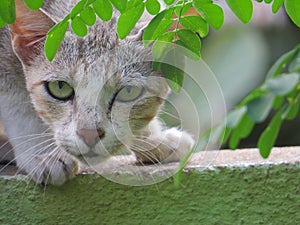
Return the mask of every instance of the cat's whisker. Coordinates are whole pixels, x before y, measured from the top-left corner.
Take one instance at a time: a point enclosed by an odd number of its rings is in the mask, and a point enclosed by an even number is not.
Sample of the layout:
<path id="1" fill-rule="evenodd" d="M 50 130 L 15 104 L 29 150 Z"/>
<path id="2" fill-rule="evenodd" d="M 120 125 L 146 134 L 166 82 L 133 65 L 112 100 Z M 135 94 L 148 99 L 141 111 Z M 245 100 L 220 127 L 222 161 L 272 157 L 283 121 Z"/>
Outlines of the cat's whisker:
<path id="1" fill-rule="evenodd" d="M 42 164 L 46 163 L 47 164 L 48 172 L 47 171 L 46 176 L 43 180 L 45 181 L 43 182 L 44 188 L 44 195 L 45 193 L 47 184 L 48 184 L 49 179 L 51 179 L 51 176 L 52 170 L 54 167 L 54 165 L 62 155 L 63 153 L 64 152 L 56 151 L 60 148 L 56 147 L 49 153 L 49 156 L 51 156 L 53 162 L 51 164 L 51 160 L 48 160 L 48 158 L 45 158 L 45 159 L 41 161 L 41 165 Z M 37 179 L 40 180 L 41 176 L 46 174 L 44 173 Z M 47 159 L 47 163 L 46 161 Z"/>
<path id="2" fill-rule="evenodd" d="M 137 152 L 141 155 L 145 157 L 147 159 L 153 164 L 160 163 L 159 160 L 158 160 L 156 155 L 150 150 L 145 149 L 141 151 L 141 146 L 136 146 L 132 145 L 131 148 L 133 151 Z"/>
<path id="3" fill-rule="evenodd" d="M 45 135 L 40 134 L 36 135 L 27 135 L 24 137 L 20 137 L 14 138 L 10 140 L 16 140 L 18 138 L 18 139 L 32 137 L 29 139 L 24 140 L 26 141 L 20 142 L 17 146 L 16 144 L 13 148 L 12 146 L 11 149 L 5 151 L 7 152 L 1 157 L 3 158 L 0 158 L 0 162 L 4 159 L 15 150 L 13 149 L 16 148 L 25 144 L 39 138 L 45 138 L 53 136 L 51 135 Z M 5 143 L 0 146 L 0 150 L 2 149 L 9 144 L 10 144 L 10 141 L 6 141 Z M 12 163 L 12 161 L 8 162 L 11 163 Z M 51 139 L 53 139 L 52 137 Z"/>
<path id="4" fill-rule="evenodd" d="M 172 149 L 173 149 L 175 148 L 170 145 L 170 144 L 163 140 L 161 140 L 161 142 L 156 144 L 156 146 L 151 143 L 152 142 L 147 141 L 147 138 L 139 138 L 139 136 L 135 139 L 137 140 L 145 143 L 154 147 L 158 146 L 159 144 L 163 144 L 169 148 Z M 177 144 L 179 145 L 179 140 Z"/>
<path id="5" fill-rule="evenodd" d="M 151 141 L 146 138 L 136 138 L 135 140 L 139 142 L 139 143 L 143 143 L 150 146 L 151 148 L 152 146 L 152 149 L 156 148 L 160 145 L 159 144 L 163 143 L 161 140 L 161 143 L 157 143 L 155 144 L 151 142 Z M 149 152 L 149 149 L 148 150 Z"/>
<path id="6" fill-rule="evenodd" d="M 46 143 L 50 141 L 53 141 L 50 144 L 43 147 L 35 152 L 33 156 L 35 155 L 39 155 L 40 153 L 44 151 L 48 148 L 49 148 L 53 145 L 55 144 L 53 139 L 48 139 L 50 140 L 47 140 L 41 143 L 36 144 L 38 145 L 33 146 L 25 151 L 21 153 L 16 156 L 15 157 L 14 159 L 10 161 L 5 165 L 1 168 L 0 172 L 1 172 L 9 166 L 12 162 L 17 160 L 19 158 L 23 158 L 23 156 L 27 154 L 27 151 L 31 151 L 32 149 L 45 144 Z M 20 172 L 26 165 L 27 167 L 27 163 L 26 163 L 20 168 L 19 166 L 18 169 L 17 173 L 21 173 Z M 30 162 L 31 161 L 27 162 L 30 163 Z"/>
<path id="7" fill-rule="evenodd" d="M 0 174 L 3 171 L 9 166 L 16 161 L 17 161 L 18 158 L 23 158 L 23 156 L 27 154 L 27 150 L 28 151 L 32 148 L 30 148 L 14 157 L 13 159 L 4 164 L 4 165 L 0 170 Z M 23 165 L 21 168 L 18 164 L 18 169 L 16 173 L 17 174 L 21 172 L 23 168 L 24 169 L 27 165 L 29 162 L 30 164 L 30 160 L 28 163 L 23 164 Z M 50 147 L 48 144 L 47 146 L 46 146 L 39 150 L 34 153 L 37 155 L 41 152 L 46 150 L 46 149 Z M 37 146 L 42 144 L 38 144 L 38 145 L 31 147 L 34 148 Z M 55 143 L 51 143 L 51 145 L 53 144 Z"/>
<path id="8" fill-rule="evenodd" d="M 17 145 L 16 144 L 14 148 L 19 147 L 19 146 L 27 143 L 39 138 L 47 138 L 53 136 L 52 134 L 45 133 L 43 134 L 26 135 L 23 136 L 12 138 L 8 141 L 7 141 L 3 144 L 0 146 L 0 150 L 6 146 L 6 145 L 10 144 L 11 141 L 14 141 L 20 139 L 25 139 L 26 137 L 26 140 L 22 142 Z M 28 138 L 30 139 L 27 139 Z"/>
<path id="9" fill-rule="evenodd" d="M 37 170 L 39 170 L 41 168 L 46 168 L 41 166 L 46 162 L 44 161 L 46 161 L 51 157 L 53 156 L 53 152 L 56 152 L 58 148 L 57 146 L 56 148 L 55 148 L 48 153 L 47 154 L 48 157 L 43 158 L 40 162 L 39 160 L 39 163 L 29 172 L 28 173 L 29 176 L 33 176 L 33 174 L 35 174 Z M 41 173 L 41 175 L 36 179 L 39 180 L 40 180 L 41 176 L 45 175 L 43 174 L 45 173 Z M 46 147 L 50 147 L 52 146 L 48 146 Z M 30 163 L 30 159 L 29 162 L 27 163 Z M 36 156 L 38 156 L 37 154 Z"/>
<path id="10" fill-rule="evenodd" d="M 25 154 L 33 148 L 35 148 L 37 146 L 42 145 L 48 142 L 49 141 L 54 141 L 54 139 L 52 138 L 47 140 L 42 143 L 38 143 L 37 145 L 30 147 L 32 148 L 27 149 L 23 152 L 17 156 L 13 157 L 15 158 L 13 159 L 8 162 L 1 168 L 0 172 L 1 172 L 7 168 L 10 165 L 18 158 L 22 158 L 24 154 Z M 53 142 L 49 145 L 45 146 L 41 149 L 36 152 L 35 154 L 39 154 L 39 152 L 41 152 L 45 150 L 47 148 L 54 144 Z M 20 172 L 26 165 L 26 164 L 22 166 L 24 167 L 18 167 L 18 171 L 17 169 L 16 174 L 20 173 Z M 25 178 L 26 180 L 26 177 L 30 177 L 29 175 L 25 175 L 24 179 L 21 179 L 17 184 L 18 186 L 18 183 L 24 181 Z M 26 143 L 32 139 L 28 139 L 24 142 L 21 142 L 20 145 Z M 34 139 L 36 135 L 27 135 L 29 136 L 33 136 L 32 140 L 33 139 Z M 13 151 L 13 148 L 10 150 L 8 151 Z M 8 153 L 7 153 L 3 156 L 5 157 Z"/>
<path id="11" fill-rule="evenodd" d="M 37 164 L 36 164 L 35 168 L 32 169 L 31 172 L 28 173 L 29 176 L 33 176 L 36 172 L 42 168 L 44 168 L 44 169 L 42 172 L 37 179 L 37 181 L 42 181 L 40 180 L 44 181 L 40 184 L 36 182 L 34 186 L 34 189 L 41 185 L 45 187 L 43 187 L 44 193 L 44 198 L 45 196 L 46 188 L 52 169 L 53 166 L 56 160 L 56 155 L 62 154 L 61 152 L 57 151 L 60 148 L 56 146 L 49 152 L 47 152 L 47 156 L 49 156 L 44 158 Z M 44 147 L 50 148 L 53 145 L 55 145 L 55 143 L 52 143 L 47 146 Z M 48 159 L 50 158 L 54 158 L 52 165 L 49 164 L 52 162 Z M 45 174 L 44 170 L 48 168 L 49 172 Z M 42 176 L 47 175 L 43 180 Z M 48 167 L 47 166 L 43 166 L 43 164 L 49 165 Z M 43 149 L 42 151 L 44 151 Z"/>
<path id="12" fill-rule="evenodd" d="M 56 162 L 59 161 L 59 160 L 63 154 L 63 152 L 57 151 L 58 149 L 58 147 L 51 152 L 53 152 L 55 153 L 50 155 L 53 157 L 53 161 L 51 165 L 50 163 L 52 162 L 50 160 L 49 163 L 49 171 L 47 176 L 45 180 L 45 184 L 47 184 L 50 177 L 52 180 L 51 174 Z M 46 185 L 45 186 L 46 188 Z"/>
<path id="13" fill-rule="evenodd" d="M 42 142 L 38 142 L 36 145 L 32 146 L 29 148 L 23 151 L 21 154 L 26 154 L 32 150 L 33 149 L 37 147 L 39 147 L 39 146 L 51 141 L 52 142 L 53 142 L 54 144 L 55 140 L 54 138 L 50 138 L 46 139 L 46 140 Z M 39 137 L 33 137 L 35 138 L 28 139 L 22 142 L 20 142 L 17 146 L 16 144 L 14 148 L 16 148 L 20 146 L 24 145 L 31 142 L 32 141 L 38 138 L 41 138 Z"/>
<path id="14" fill-rule="evenodd" d="M 1 144 L 0 149 L 11 141 L 12 141 L 24 138 L 30 138 L 35 137 L 33 138 L 44 137 L 53 136 L 53 134 L 49 133 L 40 133 L 38 134 L 32 134 L 15 137 L 13 137 L 8 140 L 2 145 Z"/>
<path id="15" fill-rule="evenodd" d="M 44 132 L 42 133 L 36 134 L 22 135 L 24 136 L 13 137 L 9 139 L 10 141 L 15 140 L 21 139 L 24 138 L 30 138 L 35 137 L 33 138 L 37 137 L 36 138 L 40 137 L 44 137 L 53 136 L 53 135 L 52 133 L 48 133 Z"/>
<path id="16" fill-rule="evenodd" d="M 52 142 L 47 145 L 43 146 L 42 147 L 42 148 L 36 150 L 32 155 L 33 156 L 37 156 L 42 155 L 45 150 L 49 149 L 53 146 L 55 146 L 55 148 L 56 148 L 55 144 L 54 139 L 50 139 L 52 140 L 48 140 L 38 144 L 34 146 L 33 146 L 26 151 L 28 151 L 41 145 L 45 145 L 44 144 L 51 141 Z M 48 151 L 47 152 L 48 154 Z"/>
<path id="17" fill-rule="evenodd" d="M 165 150 L 162 149 L 161 150 L 158 148 L 160 143 L 157 143 L 155 147 L 153 144 L 154 143 L 152 143 L 145 138 L 141 138 L 137 137 L 136 140 L 139 140 L 137 141 L 147 144 L 145 145 L 150 145 L 152 147 L 157 149 L 162 152 Z M 178 157 L 176 158 L 180 158 L 180 157 L 177 152 L 177 151 L 174 150 L 174 146 L 171 146 L 170 143 L 163 141 L 160 142 L 166 147 L 172 151 L 171 155 L 172 154 L 174 154 Z M 179 147 L 179 142 L 177 143 L 178 145 Z M 141 152 L 139 151 L 138 151 L 139 153 Z M 152 150 L 147 150 L 150 151 Z M 160 147 L 162 148 L 164 147 Z M 141 149 L 141 146 L 140 147 Z"/>
<path id="18" fill-rule="evenodd" d="M 29 178 L 27 177 L 31 178 L 31 174 L 33 173 L 27 173 L 28 174 L 24 175 L 24 177 L 19 179 L 15 186 L 16 187 L 22 182 L 23 182 L 27 179 Z M 41 149 L 38 151 L 36 152 L 39 153 L 39 151 L 43 152 L 45 148 L 48 148 L 55 144 L 53 143 L 48 144 L 50 145 L 45 146 Z M 25 193 L 28 188 L 28 187 L 30 184 L 30 182 L 27 182 L 26 188 L 25 186 L 23 193 L 23 196 L 25 196 Z M 39 165 L 36 165 L 36 167 L 32 168 L 31 172 L 35 172 L 35 170 L 39 169 Z M 16 173 L 16 174 L 20 173 L 20 172 L 23 168 L 21 167 L 19 167 Z M 30 163 L 31 160 L 33 160 L 33 158 L 31 159 L 24 165 L 23 164 L 24 168 L 29 162 Z M 35 188 L 36 188 L 38 184 L 36 183 L 34 187 Z"/>

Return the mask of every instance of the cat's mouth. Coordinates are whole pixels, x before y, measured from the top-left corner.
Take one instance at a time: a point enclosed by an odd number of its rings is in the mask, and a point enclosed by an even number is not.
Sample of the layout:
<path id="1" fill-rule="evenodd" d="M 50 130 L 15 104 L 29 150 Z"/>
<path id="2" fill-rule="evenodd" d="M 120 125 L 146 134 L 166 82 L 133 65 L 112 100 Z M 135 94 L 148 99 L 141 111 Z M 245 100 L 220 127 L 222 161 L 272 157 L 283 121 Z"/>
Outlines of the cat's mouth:
<path id="1" fill-rule="evenodd" d="M 99 149 L 95 148 L 85 149 L 88 150 L 84 152 L 84 151 L 77 148 L 72 148 L 69 146 L 61 146 L 63 150 L 74 157 L 81 162 L 87 165 L 96 165 L 101 163 L 107 159 L 112 155 L 114 155 L 119 154 L 119 153 L 124 151 L 125 146 L 122 143 L 116 142 L 115 145 L 110 145 L 108 149 L 107 148 L 103 148 Z"/>
<path id="2" fill-rule="evenodd" d="M 94 152 L 95 151 L 90 150 L 89 152 L 82 154 L 80 154 L 80 157 L 84 157 L 85 159 L 85 157 L 89 158 L 98 157 L 101 155 Z"/>
<path id="3" fill-rule="evenodd" d="M 103 154 L 95 152 L 92 150 L 88 151 L 90 152 L 85 153 L 81 153 L 77 155 L 72 155 L 75 157 L 81 162 L 87 165 L 97 165 L 106 160 L 110 155 L 108 154 Z"/>
<path id="4" fill-rule="evenodd" d="M 101 163 L 103 161 L 103 157 L 100 157 L 100 155 L 91 151 L 85 154 L 82 154 L 75 156 L 79 161 L 87 165 L 95 165 Z"/>

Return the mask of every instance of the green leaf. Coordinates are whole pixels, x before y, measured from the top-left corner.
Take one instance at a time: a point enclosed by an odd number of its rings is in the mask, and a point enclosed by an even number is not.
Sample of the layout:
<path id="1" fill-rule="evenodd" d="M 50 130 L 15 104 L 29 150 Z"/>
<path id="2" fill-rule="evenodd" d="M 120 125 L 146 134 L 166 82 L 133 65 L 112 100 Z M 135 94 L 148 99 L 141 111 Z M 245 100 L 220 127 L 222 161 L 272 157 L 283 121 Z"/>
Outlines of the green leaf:
<path id="1" fill-rule="evenodd" d="M 185 62 L 185 57 L 179 52 L 175 49 L 171 49 L 168 53 L 164 60 L 164 63 L 161 63 L 161 70 L 163 74 L 163 75 L 166 79 L 169 86 L 175 93 L 179 93 L 183 84 L 184 73 L 185 72 L 179 68 L 182 68 Z"/>
<path id="2" fill-rule="evenodd" d="M 141 0 L 130 0 L 127 2 L 127 6 L 126 10 L 128 10 L 130 8 L 134 7 L 143 3 L 145 1 Z"/>
<path id="3" fill-rule="evenodd" d="M 175 0 L 164 0 L 164 2 L 168 5 L 169 5 L 173 4 Z"/>
<path id="4" fill-rule="evenodd" d="M 264 0 L 265 3 L 268 4 L 272 2 L 272 0 Z"/>
<path id="5" fill-rule="evenodd" d="M 147 0 L 146 4 L 146 8 L 149 13 L 153 15 L 155 15 L 159 13 L 161 5 L 160 4 L 157 0 Z"/>
<path id="6" fill-rule="evenodd" d="M 243 138 L 244 138 L 248 137 L 252 130 L 255 124 L 255 123 L 248 115 L 244 115 L 246 116 L 244 117 L 242 123 L 241 121 L 240 137 Z"/>
<path id="7" fill-rule="evenodd" d="M 300 4 L 299 0 L 285 0 L 285 8 L 287 13 L 293 22 L 299 27 L 300 27 Z"/>
<path id="8" fill-rule="evenodd" d="M 299 76 L 299 75 L 295 73 L 291 73 L 291 74 L 284 75 L 271 79 L 267 80 L 264 86 L 267 89 L 273 94 L 283 96 L 287 94 L 294 89 L 294 87 L 298 84 Z"/>
<path id="9" fill-rule="evenodd" d="M 280 110 L 275 116 L 272 120 L 268 126 L 264 131 L 260 137 L 258 143 L 258 147 L 260 151 L 260 153 L 263 158 L 267 158 L 269 155 L 271 150 L 274 145 L 280 129 L 282 122 L 282 110 Z"/>
<path id="10" fill-rule="evenodd" d="M 295 117 L 298 115 L 299 107 L 299 98 L 297 98 L 297 99 L 291 102 L 286 110 L 283 114 L 283 118 L 288 120 L 292 120 L 296 118 Z"/>
<path id="11" fill-rule="evenodd" d="M 73 19 L 85 8 L 86 2 L 88 0 L 82 0 L 78 2 L 72 9 L 70 14 L 70 18 Z"/>
<path id="12" fill-rule="evenodd" d="M 190 3 L 185 3 L 185 4 L 184 6 L 180 5 L 175 7 L 175 14 L 180 17 L 186 14 L 191 7 L 192 6 L 192 2 L 188 2 Z"/>
<path id="13" fill-rule="evenodd" d="M 184 169 L 189 161 L 189 160 L 192 155 L 197 149 L 201 148 L 199 142 L 192 148 L 192 149 L 187 152 L 181 160 L 176 173 L 174 176 L 174 186 L 178 188 L 179 187 L 181 187 L 181 183 L 180 183 L 183 172 L 184 174 Z"/>
<path id="14" fill-rule="evenodd" d="M 204 4 L 203 5 L 201 0 L 194 0 L 194 2 L 193 3 L 195 8 L 201 16 L 202 17 L 215 29 L 220 29 L 223 24 L 224 20 L 224 13 L 221 7 L 215 4 L 210 3 L 209 5 L 208 3 Z"/>
<path id="15" fill-rule="evenodd" d="M 240 120 L 237 126 L 233 129 L 231 137 L 230 136 L 229 147 L 232 149 L 236 149 L 241 139 L 247 137 L 251 132 L 253 128 L 255 123 L 254 122 L 247 114 L 244 114 L 242 118 Z"/>
<path id="16" fill-rule="evenodd" d="M 187 16 L 179 19 L 180 24 L 184 26 L 186 28 L 190 30 L 198 33 L 202 38 L 206 36 L 208 36 L 207 35 L 209 31 L 208 23 L 205 20 L 198 16 Z"/>
<path id="17" fill-rule="evenodd" d="M 130 8 L 121 14 L 118 20 L 117 26 L 117 30 L 118 36 L 122 39 L 124 39 L 130 32 L 134 27 L 142 15 L 144 11 L 145 5 L 144 3 L 141 4 L 136 6 L 132 8 Z"/>
<path id="18" fill-rule="evenodd" d="M 285 0 L 274 0 L 272 6 L 272 11 L 273 13 L 277 13 L 282 5 L 283 5 L 284 1 Z"/>
<path id="19" fill-rule="evenodd" d="M 173 44 L 172 43 L 173 37 L 174 39 L 175 32 L 168 32 L 160 36 L 159 37 L 157 41 L 156 40 L 152 48 L 152 52 L 154 60 L 156 60 L 160 61 L 164 59 L 166 55 L 171 49 Z"/>
<path id="20" fill-rule="evenodd" d="M 288 67 L 288 71 L 291 72 L 300 72 L 300 51 L 298 50 L 297 54 L 295 54 L 294 58 L 293 58 Z"/>
<path id="21" fill-rule="evenodd" d="M 229 142 L 229 147 L 230 149 L 235 150 L 237 147 L 239 143 L 240 139 L 238 131 L 235 130 L 237 129 L 234 129 L 230 137 Z"/>
<path id="22" fill-rule="evenodd" d="M 88 7 L 86 8 L 80 13 L 80 17 L 85 24 L 89 26 L 90 26 L 94 25 L 96 21 L 96 17 L 94 9 L 92 7 Z"/>
<path id="23" fill-rule="evenodd" d="M 274 102 L 272 108 L 276 110 L 281 106 L 284 101 L 284 97 L 280 96 L 276 96 L 276 99 L 275 97 Z"/>
<path id="24" fill-rule="evenodd" d="M 251 19 L 253 12 L 253 5 L 252 0 L 226 0 L 227 4 L 238 18 L 244 23 L 248 23 Z"/>
<path id="25" fill-rule="evenodd" d="M 199 37 L 198 36 L 198 35 L 191 31 L 187 30 L 177 30 L 176 34 L 177 34 L 180 39 L 181 40 L 177 40 L 175 43 L 180 45 L 189 50 L 187 51 L 183 51 L 182 53 L 186 55 L 192 59 L 196 59 L 196 60 L 200 59 L 200 52 L 201 42 Z M 182 49 L 179 50 L 182 51 Z M 192 55 L 191 53 L 192 51 Z"/>
<path id="26" fill-rule="evenodd" d="M 84 37 L 88 32 L 87 26 L 86 25 L 79 16 L 78 16 L 73 19 L 72 18 L 71 25 L 72 29 L 77 36 Z"/>
<path id="27" fill-rule="evenodd" d="M 213 3 L 213 0 L 197 0 L 197 3 L 200 4 L 209 4 Z"/>
<path id="28" fill-rule="evenodd" d="M 122 13 L 126 8 L 127 6 L 127 0 L 110 0 L 111 2 L 116 8 L 118 10 Z"/>
<path id="29" fill-rule="evenodd" d="M 112 18 L 113 8 L 109 0 L 96 0 L 93 4 L 93 8 L 98 16 L 100 18 L 104 21 L 108 21 Z"/>
<path id="30" fill-rule="evenodd" d="M 240 120 L 237 126 L 233 129 L 231 137 L 230 136 L 229 147 L 232 149 L 236 149 L 241 139 L 247 137 L 251 132 L 255 124 L 255 122 L 246 114 L 244 114 L 242 118 Z"/>
<path id="31" fill-rule="evenodd" d="M 265 120 L 269 113 L 272 107 L 274 99 L 274 95 L 270 94 L 268 94 L 263 96 L 262 96 L 252 100 L 247 104 L 247 112 L 250 118 L 254 120 L 256 122 L 261 122 Z"/>
<path id="32" fill-rule="evenodd" d="M 0 5 L 0 14 L 3 21 L 9 24 L 11 24 L 15 21 L 16 17 L 16 11 L 15 4 L 15 0 L 4 0 L 6 1 L 2 1 Z"/>
<path id="33" fill-rule="evenodd" d="M 161 12 L 154 17 L 145 29 L 143 35 L 143 39 L 145 47 L 149 46 L 152 43 L 149 41 L 157 39 L 160 35 L 164 34 L 171 25 L 173 22 L 172 18 L 171 20 L 172 13 L 173 15 L 173 10 L 165 10 Z"/>
<path id="34" fill-rule="evenodd" d="M 172 91 L 176 93 L 179 93 L 181 89 L 183 83 L 184 73 L 183 71 L 171 65 L 164 63 L 161 64 L 161 69 L 165 78 L 167 78 L 167 82 Z"/>
<path id="35" fill-rule="evenodd" d="M 2 28 L 6 25 L 6 21 L 5 23 L 1 17 L 0 18 L 0 28 Z"/>
<path id="36" fill-rule="evenodd" d="M 47 35 L 44 48 L 45 54 L 48 60 L 51 61 L 53 60 L 56 54 L 63 39 L 69 25 L 69 21 L 67 20 L 63 20 L 50 29 Z"/>
<path id="37" fill-rule="evenodd" d="M 268 72 L 266 76 L 266 80 L 267 79 L 273 78 L 278 76 L 282 70 L 286 65 L 295 55 L 298 51 L 300 47 L 300 45 L 297 45 L 295 48 L 281 56 L 275 63 Z"/>
<path id="38" fill-rule="evenodd" d="M 36 10 L 42 7 L 44 0 L 24 0 L 24 1 L 27 6 L 28 7 L 33 10 Z"/>
<path id="39" fill-rule="evenodd" d="M 261 89 L 263 88 L 259 88 L 255 89 L 246 96 L 239 104 L 239 106 L 244 106 L 246 105 L 251 101 L 263 95 L 267 94 L 268 93 L 264 90 Z"/>
<path id="40" fill-rule="evenodd" d="M 228 127 L 225 127 L 223 131 L 223 135 L 220 135 L 220 137 L 219 141 L 223 144 L 225 144 L 230 136 L 230 135 L 232 131 L 232 129 Z"/>
<path id="41" fill-rule="evenodd" d="M 234 110 L 227 115 L 226 122 L 226 127 L 233 128 L 235 128 L 238 124 L 244 115 L 246 113 L 247 109 L 244 105 L 243 107 L 238 108 Z"/>

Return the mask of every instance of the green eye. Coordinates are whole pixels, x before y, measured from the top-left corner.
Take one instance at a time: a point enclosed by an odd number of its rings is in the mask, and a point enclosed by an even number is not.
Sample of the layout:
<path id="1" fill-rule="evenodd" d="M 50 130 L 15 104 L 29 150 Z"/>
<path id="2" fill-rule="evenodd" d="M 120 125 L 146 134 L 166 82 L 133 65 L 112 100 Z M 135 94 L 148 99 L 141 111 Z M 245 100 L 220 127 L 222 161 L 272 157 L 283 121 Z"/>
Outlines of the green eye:
<path id="1" fill-rule="evenodd" d="M 136 99 L 142 95 L 144 89 L 142 88 L 144 87 L 132 86 L 125 86 L 119 91 L 116 97 L 116 100 L 122 102 L 128 102 L 136 100 Z"/>
<path id="2" fill-rule="evenodd" d="M 68 100 L 72 99 L 72 98 L 74 95 L 74 89 L 67 83 L 63 81 L 53 81 L 51 82 L 45 82 L 45 86 L 48 93 L 54 98 L 65 101 Z"/>

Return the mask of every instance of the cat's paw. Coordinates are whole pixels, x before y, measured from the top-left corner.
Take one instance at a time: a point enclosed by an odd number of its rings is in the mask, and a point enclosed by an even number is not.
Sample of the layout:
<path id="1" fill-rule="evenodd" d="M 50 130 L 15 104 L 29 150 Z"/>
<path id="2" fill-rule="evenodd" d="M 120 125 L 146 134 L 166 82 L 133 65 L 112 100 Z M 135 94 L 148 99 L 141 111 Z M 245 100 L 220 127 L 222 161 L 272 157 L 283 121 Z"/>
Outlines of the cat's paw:
<path id="1" fill-rule="evenodd" d="M 42 155 L 37 155 L 32 157 L 24 166 L 20 165 L 18 166 L 22 169 L 29 175 L 32 180 L 39 184 L 46 185 L 50 184 L 57 186 L 61 185 L 76 175 L 79 169 L 78 162 L 70 156 L 65 154 L 53 155 L 47 154 Z"/>
<path id="2" fill-rule="evenodd" d="M 176 128 L 172 128 L 165 131 L 165 133 L 164 144 L 170 148 L 171 148 L 172 152 L 167 156 L 163 160 L 163 162 L 171 162 L 178 161 L 182 160 L 185 155 L 191 150 L 195 143 L 195 142 L 191 135 L 184 131 L 180 131 Z"/>
<path id="3" fill-rule="evenodd" d="M 161 162 L 163 163 L 180 161 L 192 148 L 195 142 L 191 135 L 184 131 L 181 131 L 175 128 L 171 128 L 164 131 L 159 135 L 153 135 L 146 139 L 142 141 L 137 141 L 139 142 L 140 150 L 133 150 L 136 156 L 138 161 L 144 163 L 154 163 Z"/>

